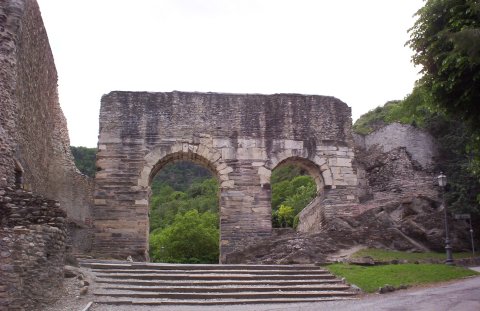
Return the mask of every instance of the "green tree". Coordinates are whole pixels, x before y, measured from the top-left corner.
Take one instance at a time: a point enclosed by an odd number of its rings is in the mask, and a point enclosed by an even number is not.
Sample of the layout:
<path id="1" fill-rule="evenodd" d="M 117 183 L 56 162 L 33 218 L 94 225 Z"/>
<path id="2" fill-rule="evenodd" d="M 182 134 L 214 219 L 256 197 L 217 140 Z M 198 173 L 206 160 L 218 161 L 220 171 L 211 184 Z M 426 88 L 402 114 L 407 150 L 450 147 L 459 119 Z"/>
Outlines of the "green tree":
<path id="1" fill-rule="evenodd" d="M 480 66 L 480 3 L 476 0 L 427 0 L 424 7 L 419 10 L 416 15 L 418 19 L 410 30 L 410 39 L 407 43 L 415 53 L 412 58 L 414 63 L 421 66 L 423 75 L 421 81 L 431 93 L 435 104 L 465 121 L 475 128 L 480 128 Z"/>
<path id="2" fill-rule="evenodd" d="M 314 180 L 311 176 L 305 175 L 307 171 L 296 165 L 284 165 L 274 170 L 271 177 L 272 197 L 272 226 L 278 228 L 286 225 L 292 227 L 293 225 L 293 218 L 305 208 L 312 200 L 316 194 L 316 184 Z M 283 216 L 279 215 L 279 210 L 282 205 L 288 206 L 293 211 L 292 219 L 285 223 Z"/>
<path id="3" fill-rule="evenodd" d="M 191 210 L 183 214 L 177 214 L 173 223 L 164 229 L 159 229 L 150 233 L 150 254 L 153 261 L 158 262 L 197 263 L 217 263 L 219 254 L 219 241 L 218 218 L 216 214 L 209 212 L 200 213 L 196 210 Z"/>
<path id="4" fill-rule="evenodd" d="M 289 206 L 283 205 L 281 205 L 278 210 L 278 222 L 280 223 L 280 227 L 293 227 L 293 225 L 295 214 L 294 208 Z"/>
<path id="5" fill-rule="evenodd" d="M 212 178 L 208 178 L 201 181 L 196 181 L 186 188 L 186 192 L 176 191 L 173 187 L 166 183 L 161 183 L 155 180 L 152 186 L 152 194 L 150 200 L 150 232 L 160 228 L 164 228 L 173 223 L 175 217 L 178 213 L 182 214 L 190 210 L 194 209 L 201 213 L 208 211 L 214 213 L 218 213 L 218 183 L 216 179 Z"/>
<path id="6" fill-rule="evenodd" d="M 70 146 L 71 151 L 74 158 L 74 162 L 79 171 L 88 176 L 93 177 L 95 176 L 96 168 L 95 164 L 96 158 L 97 148 L 78 147 Z"/>
<path id="7" fill-rule="evenodd" d="M 423 76 L 419 82 L 431 93 L 434 105 L 441 111 L 446 111 L 452 118 L 460 121 L 468 127 L 471 133 L 466 147 L 470 157 L 470 169 L 476 176 L 480 177 L 480 26 L 480 4 L 478 0 L 427 0 L 424 6 L 416 14 L 418 18 L 415 24 L 410 30 L 410 40 L 406 43 L 415 51 L 412 59 L 415 64 L 422 66 Z"/>

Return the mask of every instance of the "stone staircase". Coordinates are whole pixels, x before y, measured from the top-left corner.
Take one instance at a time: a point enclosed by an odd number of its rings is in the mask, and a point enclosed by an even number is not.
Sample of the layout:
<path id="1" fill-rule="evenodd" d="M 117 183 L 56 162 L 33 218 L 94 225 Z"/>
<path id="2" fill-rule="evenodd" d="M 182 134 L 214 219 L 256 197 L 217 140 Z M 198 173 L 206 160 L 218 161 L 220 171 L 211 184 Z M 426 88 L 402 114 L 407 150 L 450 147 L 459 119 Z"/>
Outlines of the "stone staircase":
<path id="1" fill-rule="evenodd" d="M 82 260 L 80 265 L 90 270 L 93 280 L 91 288 L 97 304 L 137 305 L 211 305 L 310 302 L 337 300 L 355 299 L 356 292 L 350 287 L 321 267 L 309 265 L 195 265 L 136 263 L 113 261 L 104 261 Z"/>

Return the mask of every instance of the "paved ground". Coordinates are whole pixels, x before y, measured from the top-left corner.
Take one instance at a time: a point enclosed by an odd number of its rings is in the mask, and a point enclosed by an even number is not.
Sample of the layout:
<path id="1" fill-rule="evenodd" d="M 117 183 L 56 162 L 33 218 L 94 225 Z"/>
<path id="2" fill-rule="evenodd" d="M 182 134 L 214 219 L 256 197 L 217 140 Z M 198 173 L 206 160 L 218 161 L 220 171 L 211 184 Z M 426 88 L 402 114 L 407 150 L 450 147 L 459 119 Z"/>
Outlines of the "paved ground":
<path id="1" fill-rule="evenodd" d="M 291 304 L 251 305 L 225 306 L 203 307 L 174 306 L 156 307 L 129 307 L 107 306 L 94 306 L 89 310 L 96 311 L 145 311 L 149 310 L 174 311 L 265 311 L 289 311 L 293 310 L 304 311 L 320 311 L 324 310 L 333 311 L 367 311 L 376 310 L 399 311 L 407 311 L 411 310 L 420 311 L 480 311 L 480 277 L 475 277 L 458 281 L 450 282 L 435 286 L 423 288 L 416 288 L 405 290 L 383 295 L 368 295 L 359 300 L 349 301 L 339 301 L 319 303 Z"/>

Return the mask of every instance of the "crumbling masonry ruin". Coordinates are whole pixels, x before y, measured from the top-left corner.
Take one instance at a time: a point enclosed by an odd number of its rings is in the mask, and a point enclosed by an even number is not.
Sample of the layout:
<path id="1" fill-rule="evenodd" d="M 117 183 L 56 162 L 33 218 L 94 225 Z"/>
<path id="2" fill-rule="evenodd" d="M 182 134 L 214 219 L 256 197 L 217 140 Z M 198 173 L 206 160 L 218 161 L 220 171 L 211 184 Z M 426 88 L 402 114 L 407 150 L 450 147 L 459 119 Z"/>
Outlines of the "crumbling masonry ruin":
<path id="1" fill-rule="evenodd" d="M 92 215 L 95 222 L 95 236 L 93 251 L 100 256 L 124 258 L 130 255 L 143 259 L 148 258 L 148 210 L 151 180 L 164 165 L 176 160 L 189 160 L 209 168 L 220 182 L 220 261 L 225 262 L 226 255 L 242 246 L 260 240 L 271 235 L 271 198 L 270 179 L 271 171 L 280 164 L 290 162 L 304 166 L 315 179 L 318 191 L 316 203 L 322 205 L 321 217 L 332 217 L 345 212 L 345 208 L 357 202 L 356 188 L 357 182 L 356 173 L 352 165 L 354 155 L 351 128 L 350 108 L 344 103 L 332 97 L 299 95 L 294 94 L 254 95 L 172 92 L 168 93 L 124 92 L 113 92 L 102 97 L 95 194 L 95 207 Z"/>
<path id="2" fill-rule="evenodd" d="M 68 245 L 74 248 L 77 241 L 87 250 L 89 246 L 83 237 L 88 236 L 90 219 L 89 213 L 92 200 L 93 182 L 77 171 L 69 147 L 69 138 L 65 119 L 59 105 L 57 90 L 57 74 L 46 31 L 43 24 L 36 0 L 0 0 L 0 310 L 31 310 L 38 309 L 57 295 L 63 283 L 63 264 Z"/>

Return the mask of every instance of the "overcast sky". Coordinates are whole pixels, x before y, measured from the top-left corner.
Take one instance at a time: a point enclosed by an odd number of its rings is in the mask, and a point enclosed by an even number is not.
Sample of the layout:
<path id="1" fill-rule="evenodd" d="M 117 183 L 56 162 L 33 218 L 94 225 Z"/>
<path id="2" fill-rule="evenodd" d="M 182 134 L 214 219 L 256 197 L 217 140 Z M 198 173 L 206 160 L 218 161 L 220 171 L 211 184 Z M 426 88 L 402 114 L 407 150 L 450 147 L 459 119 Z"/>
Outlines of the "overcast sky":
<path id="1" fill-rule="evenodd" d="M 57 67 L 60 102 L 68 123 L 71 145 L 96 147 L 98 132 L 98 118 L 101 96 L 114 90 L 141 91 L 186 91 L 252 93 L 297 93 L 335 96 L 352 107 L 353 119 L 389 100 L 404 98 L 411 91 L 419 70 L 410 63 L 412 52 L 404 45 L 408 38 L 407 30 L 414 24 L 413 14 L 424 4 L 421 0 L 179 0 L 38 0 Z"/>

